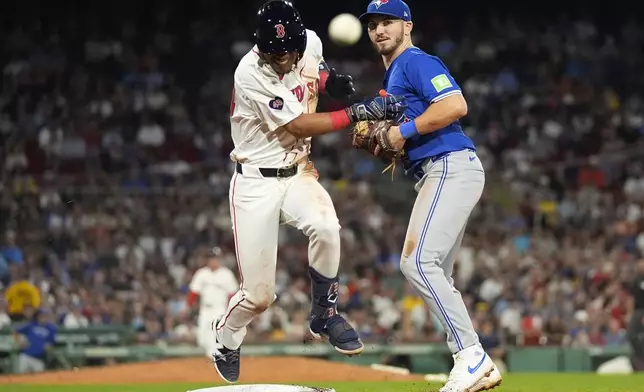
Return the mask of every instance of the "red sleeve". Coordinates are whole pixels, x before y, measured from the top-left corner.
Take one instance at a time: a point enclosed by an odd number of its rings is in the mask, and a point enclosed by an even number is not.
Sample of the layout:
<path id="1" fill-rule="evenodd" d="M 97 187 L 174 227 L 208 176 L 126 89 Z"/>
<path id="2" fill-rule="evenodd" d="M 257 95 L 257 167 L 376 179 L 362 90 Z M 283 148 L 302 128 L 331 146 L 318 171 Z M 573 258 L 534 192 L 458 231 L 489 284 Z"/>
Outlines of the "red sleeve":
<path id="1" fill-rule="evenodd" d="M 346 106 L 342 102 L 332 99 L 324 104 L 324 110 L 328 112 L 343 110 Z M 327 70 L 321 70 L 319 73 L 320 80 L 318 89 L 319 93 L 326 93 L 326 84 L 329 74 Z"/>
<path id="2" fill-rule="evenodd" d="M 329 74 L 326 70 L 323 70 L 319 72 L 319 86 L 318 90 L 320 93 L 324 93 L 326 90 L 326 84 Z"/>
<path id="3" fill-rule="evenodd" d="M 195 303 L 199 296 L 197 293 L 190 291 L 188 294 L 186 301 L 188 306 L 192 306 Z"/>

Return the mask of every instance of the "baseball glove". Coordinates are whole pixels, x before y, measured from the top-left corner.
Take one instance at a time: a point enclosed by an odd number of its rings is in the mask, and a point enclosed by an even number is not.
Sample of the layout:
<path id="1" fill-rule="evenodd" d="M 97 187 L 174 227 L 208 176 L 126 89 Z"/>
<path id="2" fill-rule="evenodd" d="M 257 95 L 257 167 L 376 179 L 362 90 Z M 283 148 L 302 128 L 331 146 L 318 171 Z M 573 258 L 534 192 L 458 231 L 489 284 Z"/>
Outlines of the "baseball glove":
<path id="1" fill-rule="evenodd" d="M 392 180 L 395 169 L 396 161 L 403 157 L 405 151 L 393 148 L 388 136 L 388 130 L 396 122 L 389 120 L 371 120 L 367 121 L 360 121 L 355 124 L 352 131 L 352 143 L 355 148 L 365 150 L 377 157 L 390 164 L 383 172 L 383 173 L 392 168 Z"/>

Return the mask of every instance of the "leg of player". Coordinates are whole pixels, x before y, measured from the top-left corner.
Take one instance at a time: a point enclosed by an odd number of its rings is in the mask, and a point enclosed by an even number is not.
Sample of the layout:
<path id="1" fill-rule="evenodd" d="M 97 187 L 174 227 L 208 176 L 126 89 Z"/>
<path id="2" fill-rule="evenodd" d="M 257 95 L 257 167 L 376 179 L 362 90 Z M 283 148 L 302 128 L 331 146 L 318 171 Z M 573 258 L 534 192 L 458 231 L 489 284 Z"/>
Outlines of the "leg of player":
<path id="1" fill-rule="evenodd" d="M 275 299 L 274 295 L 280 209 L 283 192 L 282 187 L 277 178 L 264 178 L 258 173 L 256 178 L 244 171 L 244 175 L 235 173 L 231 181 L 229 199 L 240 279 L 240 289 L 230 300 L 227 313 L 217 320 L 213 332 L 215 343 L 213 347 L 213 357 L 217 371 L 224 380 L 230 383 L 236 382 L 239 376 L 239 364 L 240 346 L 247 332 L 247 327 L 254 318 L 266 310 Z"/>
<path id="2" fill-rule="evenodd" d="M 482 194 L 485 178 L 483 168 L 473 152 L 459 151 L 427 163 L 424 168 L 426 175 L 417 186 L 419 193 L 412 212 L 401 259 L 401 270 L 441 322 L 447 334 L 447 342 L 450 349 L 454 354 L 454 367 L 445 386 L 440 392 L 472 392 L 477 383 L 483 378 L 490 375 L 494 369 L 494 364 L 481 347 L 464 303 L 459 292 L 454 288 L 451 274 L 453 259 L 448 258 L 458 246 L 470 214 Z"/>
<path id="3" fill-rule="evenodd" d="M 311 278 L 312 296 L 312 305 L 310 325 L 310 332 L 313 338 L 326 337 L 337 351 L 347 355 L 357 355 L 363 351 L 364 346 L 357 333 L 354 329 L 337 311 L 338 285 L 338 270 L 340 259 L 340 226 L 331 198 L 324 188 L 317 180 L 317 176 L 309 171 L 305 171 L 293 178 L 287 190 L 282 207 L 282 212 L 285 222 L 297 228 L 309 237 L 309 273 Z"/>
<path id="4" fill-rule="evenodd" d="M 454 265 L 460 249 L 465 231 L 467 225 L 464 225 L 460 232 L 454 245 L 447 255 L 445 259 L 441 264 L 441 268 L 452 289 L 452 291 L 457 298 L 462 300 L 462 298 L 459 290 L 454 287 L 454 280 L 452 276 Z M 470 388 L 468 392 L 477 392 L 492 389 L 501 384 L 502 380 L 502 376 L 496 365 L 491 374 L 482 378 Z"/>
<path id="5" fill-rule="evenodd" d="M 215 318 L 221 315 L 203 314 L 199 314 L 197 322 L 197 342 L 198 346 L 204 349 L 206 356 L 210 357 L 212 354 L 212 346 L 211 348 L 213 338 L 212 327 L 212 322 Z"/>

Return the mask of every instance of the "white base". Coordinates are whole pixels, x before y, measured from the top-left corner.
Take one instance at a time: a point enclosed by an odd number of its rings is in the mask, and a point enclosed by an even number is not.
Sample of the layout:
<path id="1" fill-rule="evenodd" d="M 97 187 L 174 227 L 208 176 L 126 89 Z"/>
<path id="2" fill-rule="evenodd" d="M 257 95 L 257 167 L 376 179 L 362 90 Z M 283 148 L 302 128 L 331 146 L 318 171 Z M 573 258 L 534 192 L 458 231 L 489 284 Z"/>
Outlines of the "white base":
<path id="1" fill-rule="evenodd" d="M 634 371 L 629 358 L 624 356 L 614 358 L 603 363 L 598 367 L 597 372 L 599 374 L 632 374 Z"/>
<path id="2" fill-rule="evenodd" d="M 324 388 L 289 385 L 265 384 L 251 384 L 249 385 L 236 385 L 216 387 L 187 391 L 188 392 L 335 392 L 335 390 L 330 388 Z"/>

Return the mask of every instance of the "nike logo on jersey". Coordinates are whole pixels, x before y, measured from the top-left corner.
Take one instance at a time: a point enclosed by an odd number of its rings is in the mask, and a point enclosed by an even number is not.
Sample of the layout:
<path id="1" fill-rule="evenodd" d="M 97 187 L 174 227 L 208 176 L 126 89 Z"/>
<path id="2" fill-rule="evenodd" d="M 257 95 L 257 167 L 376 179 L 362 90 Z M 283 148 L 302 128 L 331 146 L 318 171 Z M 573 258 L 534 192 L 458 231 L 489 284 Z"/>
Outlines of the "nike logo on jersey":
<path id="1" fill-rule="evenodd" d="M 470 156 L 469 159 L 469 161 L 473 161 L 477 158 L 474 156 Z"/>
<path id="2" fill-rule="evenodd" d="M 488 354 L 484 353 L 481 359 L 478 364 L 474 367 L 473 368 L 468 366 L 468 372 L 471 374 L 475 373 L 480 367 L 483 363 L 487 355 Z"/>

